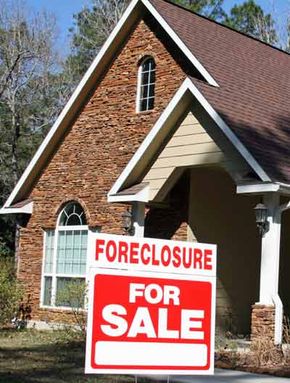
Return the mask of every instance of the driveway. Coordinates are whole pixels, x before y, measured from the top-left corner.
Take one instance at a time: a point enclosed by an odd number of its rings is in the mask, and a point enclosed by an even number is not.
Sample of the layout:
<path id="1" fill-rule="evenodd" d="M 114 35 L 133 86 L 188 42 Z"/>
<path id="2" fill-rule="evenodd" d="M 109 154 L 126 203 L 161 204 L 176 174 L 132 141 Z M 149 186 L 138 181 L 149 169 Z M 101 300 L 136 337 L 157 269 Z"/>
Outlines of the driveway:
<path id="1" fill-rule="evenodd" d="M 244 372 L 228 370 L 216 369 L 215 371 L 215 375 L 211 376 L 171 376 L 168 381 L 166 377 L 160 377 L 155 376 L 150 379 L 155 380 L 159 383 L 196 383 L 259 383 L 283 383 L 290 382 L 290 378 L 282 378 L 266 375 L 255 374 Z"/>

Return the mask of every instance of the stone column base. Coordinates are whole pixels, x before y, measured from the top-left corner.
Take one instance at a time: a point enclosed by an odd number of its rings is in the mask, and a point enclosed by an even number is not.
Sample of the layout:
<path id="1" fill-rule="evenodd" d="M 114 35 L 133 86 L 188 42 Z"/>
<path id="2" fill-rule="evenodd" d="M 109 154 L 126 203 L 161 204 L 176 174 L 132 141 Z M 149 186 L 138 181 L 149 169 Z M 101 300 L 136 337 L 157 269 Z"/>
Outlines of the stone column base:
<path id="1" fill-rule="evenodd" d="M 274 305 L 268 305 L 256 304 L 252 306 L 251 325 L 251 341 L 255 342 L 261 340 L 266 341 L 270 341 L 274 343 L 275 329 L 275 309 Z"/>

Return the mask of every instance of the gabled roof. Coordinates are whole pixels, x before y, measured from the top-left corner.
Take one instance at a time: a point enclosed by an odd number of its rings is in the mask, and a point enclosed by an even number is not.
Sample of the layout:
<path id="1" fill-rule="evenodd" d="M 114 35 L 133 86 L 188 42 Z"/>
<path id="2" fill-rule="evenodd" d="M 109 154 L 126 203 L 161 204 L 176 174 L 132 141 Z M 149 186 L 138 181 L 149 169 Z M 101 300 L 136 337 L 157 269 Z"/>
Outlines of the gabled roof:
<path id="1" fill-rule="evenodd" d="M 273 181 L 290 184 L 290 55 L 280 50 L 212 21 L 208 20 L 180 7 L 162 0 L 150 0 L 159 13 L 215 79 L 219 86 L 215 88 L 192 78 L 195 85 L 246 147 Z"/>
<path id="2" fill-rule="evenodd" d="M 272 181 L 283 182 L 290 185 L 290 75 L 290 56 L 283 52 L 233 30 L 163 0 L 133 0 L 87 72 L 41 146 L 35 155 L 5 204 L 3 208 L 8 208 L 14 203 L 25 198 L 49 157 L 55 146 L 71 122 L 92 88 L 106 69 L 116 50 L 145 11 L 151 14 L 175 42 L 199 72 L 204 82 L 192 79 L 193 83 L 227 125 L 263 171 Z"/>
<path id="3" fill-rule="evenodd" d="M 133 201 L 132 194 L 127 192 L 129 190 L 138 190 L 138 192 L 148 186 L 141 183 L 127 189 L 129 185 L 133 184 L 140 179 L 156 155 L 160 151 L 160 147 L 168 140 L 168 135 L 172 134 L 172 127 L 178 125 L 178 122 L 191 105 L 196 101 L 200 104 L 212 121 L 215 121 L 216 126 L 227 139 L 235 149 L 248 164 L 262 182 L 269 182 L 270 179 L 255 159 L 212 106 L 205 98 L 190 78 L 186 78 L 169 103 L 153 127 L 114 184 L 108 195 L 109 202 L 119 202 L 122 195 L 122 201 Z M 149 202 L 149 193 L 142 193 L 143 202 Z"/>

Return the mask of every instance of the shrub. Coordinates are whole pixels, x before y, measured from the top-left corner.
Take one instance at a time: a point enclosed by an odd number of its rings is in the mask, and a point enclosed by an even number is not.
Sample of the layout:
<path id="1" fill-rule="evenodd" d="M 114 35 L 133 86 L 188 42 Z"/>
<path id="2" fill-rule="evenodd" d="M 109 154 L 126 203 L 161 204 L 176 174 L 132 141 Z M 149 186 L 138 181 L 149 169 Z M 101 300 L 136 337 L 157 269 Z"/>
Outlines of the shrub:
<path id="1" fill-rule="evenodd" d="M 10 322 L 13 317 L 18 312 L 19 308 L 19 304 L 21 300 L 22 296 L 22 289 L 19 283 L 16 278 L 15 273 L 15 268 L 13 260 L 9 258 L 0 258 L 0 327 Z"/>
<path id="2" fill-rule="evenodd" d="M 73 321 L 72 325 L 65 327 L 67 333 L 74 335 L 79 335 L 80 338 L 85 339 L 86 333 L 86 314 L 84 310 L 86 306 L 87 287 L 85 281 L 81 279 L 72 279 L 70 282 L 66 283 L 63 287 L 58 293 L 56 299 L 56 306 L 63 306 L 68 307 L 71 309 L 73 316 Z"/>

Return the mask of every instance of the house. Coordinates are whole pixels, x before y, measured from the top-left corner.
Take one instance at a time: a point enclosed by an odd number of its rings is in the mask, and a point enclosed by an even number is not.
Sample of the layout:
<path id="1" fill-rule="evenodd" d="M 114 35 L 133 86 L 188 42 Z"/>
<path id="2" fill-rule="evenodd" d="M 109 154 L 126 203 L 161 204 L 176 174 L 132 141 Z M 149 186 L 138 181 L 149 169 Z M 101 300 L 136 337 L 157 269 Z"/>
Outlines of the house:
<path id="1" fill-rule="evenodd" d="M 288 212 L 290 188 L 290 56 L 284 52 L 163 0 L 133 0 L 63 110 L 1 210 L 2 214 L 19 214 L 22 218 L 18 254 L 18 277 L 24 284 L 32 306 L 32 320 L 38 323 L 46 321 L 60 322 L 69 318 L 70 310 L 57 306 L 56 295 L 70 280 L 85 278 L 87 235 L 91 229 L 108 233 L 123 234 L 122 215 L 131 205 L 134 224 L 134 235 L 214 243 L 218 244 L 217 291 L 217 327 L 245 334 L 251 333 L 253 338 L 267 336 L 279 343 L 281 338 L 282 311 L 290 313 L 290 281 L 288 274 L 290 263 L 290 216 Z M 266 214 L 264 221 L 258 221 L 260 232 L 257 228 L 254 211 L 258 203 L 258 212 Z"/>

